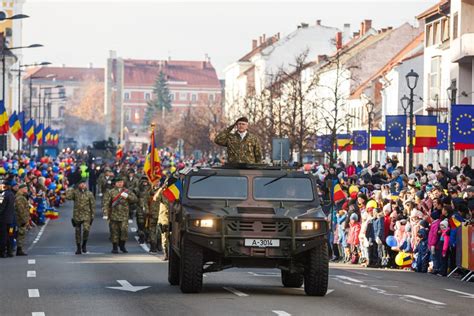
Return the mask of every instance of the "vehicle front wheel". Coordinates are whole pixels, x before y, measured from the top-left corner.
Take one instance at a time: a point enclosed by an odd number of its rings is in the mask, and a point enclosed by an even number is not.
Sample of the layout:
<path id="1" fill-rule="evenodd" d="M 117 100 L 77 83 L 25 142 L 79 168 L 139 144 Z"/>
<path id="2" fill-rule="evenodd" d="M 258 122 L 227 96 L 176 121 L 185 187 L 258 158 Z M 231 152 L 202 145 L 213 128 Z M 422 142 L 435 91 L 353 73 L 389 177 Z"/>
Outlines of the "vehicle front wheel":
<path id="1" fill-rule="evenodd" d="M 304 279 L 304 278 L 303 274 L 299 273 L 291 273 L 288 271 L 281 270 L 281 277 L 283 286 L 289 288 L 299 288 L 303 285 Z"/>
<path id="2" fill-rule="evenodd" d="M 322 241 L 318 246 L 312 249 L 308 253 L 308 260 L 304 272 L 304 289 L 306 294 L 310 296 L 325 296 L 327 292 L 328 286 L 329 264 L 328 247 L 326 242 Z"/>
<path id="3" fill-rule="evenodd" d="M 169 247 L 169 251 L 168 272 L 168 280 L 171 286 L 172 285 L 179 285 L 179 280 L 180 260 L 170 243 Z"/>
<path id="4" fill-rule="evenodd" d="M 180 279 L 180 288 L 183 293 L 197 293 L 202 290 L 203 276 L 203 252 L 202 248 L 189 240 L 185 237 L 183 240 L 181 248 L 180 267 L 179 275 Z"/>

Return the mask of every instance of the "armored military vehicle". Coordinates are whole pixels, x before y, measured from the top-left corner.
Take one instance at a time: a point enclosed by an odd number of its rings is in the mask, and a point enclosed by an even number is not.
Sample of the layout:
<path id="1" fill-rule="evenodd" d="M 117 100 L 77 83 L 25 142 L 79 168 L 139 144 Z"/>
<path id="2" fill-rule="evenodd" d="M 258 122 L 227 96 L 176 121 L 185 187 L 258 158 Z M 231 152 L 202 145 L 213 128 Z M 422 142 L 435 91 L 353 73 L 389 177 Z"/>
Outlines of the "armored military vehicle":
<path id="1" fill-rule="evenodd" d="M 319 203 L 315 179 L 311 174 L 272 167 L 246 166 L 237 169 L 229 168 L 193 169 L 182 177 L 182 191 L 180 200 L 170 207 L 170 239 L 168 280 L 171 285 L 179 285 L 182 293 L 196 293 L 202 290 L 203 274 L 234 267 L 247 268 L 277 268 L 281 270 L 281 279 L 284 287 L 300 287 L 304 284 L 306 295 L 323 296 L 327 293 L 328 279 L 328 248 L 327 243 L 328 223 Z"/>

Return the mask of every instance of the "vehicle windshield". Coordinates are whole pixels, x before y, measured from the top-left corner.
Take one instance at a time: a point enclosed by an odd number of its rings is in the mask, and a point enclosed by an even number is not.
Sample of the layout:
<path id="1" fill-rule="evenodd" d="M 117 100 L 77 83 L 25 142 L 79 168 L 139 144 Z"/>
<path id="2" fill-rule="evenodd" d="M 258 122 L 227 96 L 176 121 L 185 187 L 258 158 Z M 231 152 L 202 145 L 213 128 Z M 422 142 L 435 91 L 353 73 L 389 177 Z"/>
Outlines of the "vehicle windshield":
<path id="1" fill-rule="evenodd" d="M 274 177 L 255 177 L 253 185 L 253 194 L 255 200 L 267 200 L 290 201 L 312 201 L 314 198 L 312 182 L 309 178 L 295 178 L 285 177 L 269 184 L 267 184 L 276 178 Z"/>
<path id="2" fill-rule="evenodd" d="M 243 200 L 247 199 L 248 185 L 247 177 L 223 176 L 215 176 L 215 175 L 202 181 L 199 181 L 207 176 L 192 176 L 189 182 L 189 186 L 187 194 L 190 199 L 218 199 L 239 200 Z"/>

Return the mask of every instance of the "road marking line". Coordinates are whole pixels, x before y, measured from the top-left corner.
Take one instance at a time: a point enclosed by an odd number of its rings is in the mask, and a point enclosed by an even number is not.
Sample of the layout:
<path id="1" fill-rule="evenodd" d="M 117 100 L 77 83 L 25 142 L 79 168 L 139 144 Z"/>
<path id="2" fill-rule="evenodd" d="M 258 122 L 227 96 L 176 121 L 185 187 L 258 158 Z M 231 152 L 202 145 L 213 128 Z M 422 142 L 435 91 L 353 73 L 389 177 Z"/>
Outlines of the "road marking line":
<path id="1" fill-rule="evenodd" d="M 422 301 L 436 305 L 446 305 L 446 304 L 441 302 L 428 299 L 413 295 L 403 295 L 403 297 L 411 298 L 414 299 Z"/>
<path id="2" fill-rule="evenodd" d="M 364 276 L 368 276 L 368 274 L 356 271 L 350 270 L 347 271 L 355 274 L 363 275 Z"/>
<path id="3" fill-rule="evenodd" d="M 45 313 L 43 312 L 32 312 L 32 316 L 45 316 Z"/>
<path id="4" fill-rule="evenodd" d="M 273 310 L 272 312 L 277 315 L 280 316 L 290 316 L 292 315 L 284 311 L 277 310 Z"/>
<path id="5" fill-rule="evenodd" d="M 34 259 L 29 259 L 28 262 L 29 265 L 33 265 L 36 264 L 36 260 Z"/>
<path id="6" fill-rule="evenodd" d="M 36 271 L 32 270 L 28 271 L 27 272 L 27 278 L 35 278 L 36 276 Z"/>
<path id="7" fill-rule="evenodd" d="M 40 297 L 40 294 L 38 289 L 28 289 L 28 294 L 29 298 L 36 298 Z"/>
<path id="8" fill-rule="evenodd" d="M 50 220 L 49 217 L 45 222 L 45 223 L 41 228 L 38 234 L 34 240 L 31 245 L 28 249 L 29 250 L 31 250 L 34 246 L 34 245 L 38 243 L 41 237 L 42 236 L 44 231 Z"/>
<path id="9" fill-rule="evenodd" d="M 328 289 L 326 293 L 326 295 L 328 295 L 336 290 L 332 289 Z M 302 288 L 298 288 L 296 289 L 300 290 L 304 291 L 304 286 L 300 287 Z"/>
<path id="10" fill-rule="evenodd" d="M 235 289 L 231 287 L 224 287 L 222 288 L 240 297 L 245 297 L 249 296 L 249 295 Z"/>
<path id="11" fill-rule="evenodd" d="M 346 276 L 336 275 L 333 277 L 341 279 L 346 280 L 357 283 L 363 283 L 363 281 L 349 277 Z"/>
<path id="12" fill-rule="evenodd" d="M 260 277 L 280 277 L 280 274 L 276 273 L 261 273 L 249 272 L 247 273 L 253 276 Z"/>
<path id="13" fill-rule="evenodd" d="M 472 294 L 465 292 L 460 291 L 452 289 L 446 289 L 444 290 L 459 294 L 463 295 L 465 295 L 460 297 L 469 298 L 474 298 L 474 294 Z"/>

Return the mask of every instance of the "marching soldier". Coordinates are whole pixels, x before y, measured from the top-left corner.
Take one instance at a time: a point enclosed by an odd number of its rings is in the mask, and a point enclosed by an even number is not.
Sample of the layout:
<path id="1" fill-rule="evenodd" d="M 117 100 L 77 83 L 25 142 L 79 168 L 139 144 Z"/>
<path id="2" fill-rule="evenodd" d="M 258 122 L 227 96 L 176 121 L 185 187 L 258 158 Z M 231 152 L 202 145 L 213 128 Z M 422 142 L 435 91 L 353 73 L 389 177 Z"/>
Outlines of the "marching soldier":
<path id="1" fill-rule="evenodd" d="M 98 184 L 100 192 L 100 196 L 103 196 L 107 191 L 113 187 L 112 182 L 114 175 L 112 171 L 109 167 L 106 167 L 103 173 L 101 173 L 98 179 Z"/>
<path id="2" fill-rule="evenodd" d="M 24 183 L 19 185 L 19 188 L 16 194 L 15 199 L 15 207 L 17 223 L 18 227 L 17 238 L 17 247 L 16 256 L 28 256 L 23 250 L 26 233 L 29 228 L 30 214 L 29 209 L 29 205 L 27 197 L 28 195 L 28 185 Z"/>
<path id="3" fill-rule="evenodd" d="M 140 184 L 140 180 L 139 179 L 135 174 L 135 170 L 133 168 L 129 168 L 131 169 L 128 169 L 128 176 L 126 179 L 126 183 L 125 185 L 128 190 L 132 192 L 136 195 L 138 196 L 138 188 Z M 133 202 L 130 206 L 129 215 L 129 220 L 133 219 L 134 212 L 137 208 L 137 204 Z"/>
<path id="4" fill-rule="evenodd" d="M 166 261 L 168 260 L 168 245 L 169 223 L 169 204 L 162 194 L 164 189 L 159 189 L 154 197 L 154 200 L 158 201 L 160 205 L 159 208 L 158 224 L 160 229 L 161 235 L 161 242 L 162 248 L 164 252 L 164 256 L 163 260 Z"/>
<path id="5" fill-rule="evenodd" d="M 143 176 L 140 183 L 139 188 L 139 205 L 137 209 L 136 215 L 137 225 L 138 230 L 137 231 L 139 238 L 139 243 L 141 244 L 145 243 L 145 233 L 146 215 L 148 208 L 149 199 L 151 188 L 148 180 L 146 176 Z"/>
<path id="6" fill-rule="evenodd" d="M 233 125 L 218 133 L 214 140 L 217 145 L 227 147 L 227 157 L 228 163 L 247 163 L 252 164 L 261 163 L 262 155 L 260 144 L 256 136 L 248 131 L 248 119 L 245 117 L 240 117 Z M 236 132 L 232 132 L 234 128 L 237 128 Z"/>
<path id="7" fill-rule="evenodd" d="M 125 244 L 128 238 L 128 221 L 130 204 L 138 201 L 138 200 L 135 194 L 124 187 L 125 183 L 124 179 L 118 176 L 115 180 L 115 187 L 105 193 L 103 206 L 105 214 L 109 220 L 110 238 L 113 245 L 112 253 L 117 254 L 118 252 L 118 246 L 123 253 L 128 253 L 125 247 Z"/>
<path id="8" fill-rule="evenodd" d="M 76 188 L 71 188 L 66 191 L 66 199 L 74 201 L 73 216 L 71 222 L 75 230 L 75 237 L 77 249 L 76 251 L 76 255 L 80 255 L 82 253 L 87 253 L 87 249 L 86 247 L 90 230 L 95 214 L 95 199 L 92 192 L 87 189 L 86 183 L 86 179 L 82 179 L 78 184 Z M 82 249 L 81 246 L 81 240 L 82 242 Z"/>
<path id="9" fill-rule="evenodd" d="M 155 188 L 151 188 L 145 196 L 146 225 L 147 240 L 150 244 L 150 253 L 155 253 L 161 250 L 161 241 L 158 245 L 158 237 L 159 236 L 158 228 L 159 202 L 154 200 L 153 197 L 155 193 L 160 191 L 159 188 L 157 192 Z"/>

